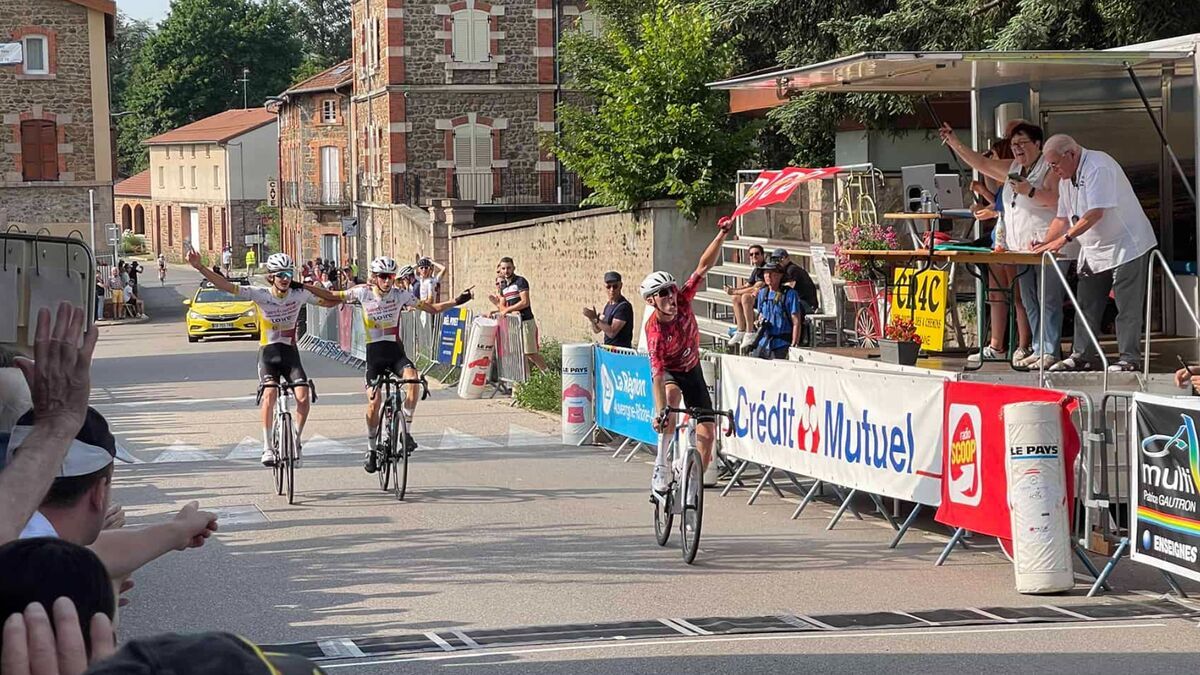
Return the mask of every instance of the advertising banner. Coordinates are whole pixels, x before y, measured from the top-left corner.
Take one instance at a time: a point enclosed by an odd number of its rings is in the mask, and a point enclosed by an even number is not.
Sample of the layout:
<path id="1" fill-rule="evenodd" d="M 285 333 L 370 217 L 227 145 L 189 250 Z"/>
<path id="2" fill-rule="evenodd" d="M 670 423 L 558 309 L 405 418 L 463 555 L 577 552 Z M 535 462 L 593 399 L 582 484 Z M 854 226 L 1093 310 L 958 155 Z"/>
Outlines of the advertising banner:
<path id="1" fill-rule="evenodd" d="M 659 439 L 652 426 L 655 408 L 653 399 L 651 370 L 648 355 L 607 349 L 597 346 L 595 350 L 596 385 L 595 419 L 599 428 L 654 446 Z"/>
<path id="2" fill-rule="evenodd" d="M 1200 442 L 1197 437 L 1196 421 L 1200 416 L 1200 399 L 1156 396 L 1138 393 L 1134 397 L 1132 414 L 1135 433 L 1131 435 L 1131 488 L 1135 510 L 1131 533 L 1131 559 L 1195 580 L 1200 580 L 1200 515 L 1197 486 L 1200 482 Z"/>
<path id="3" fill-rule="evenodd" d="M 945 382 L 945 446 L 943 454 L 941 501 L 935 520 L 952 527 L 1007 540 L 1012 538 L 1006 458 L 1007 452 L 1003 409 L 1005 405 L 1026 402 L 1060 403 L 1063 429 L 1063 461 L 1066 472 L 1066 494 L 1073 494 L 1074 465 L 1080 448 L 1080 438 L 1069 416 L 1077 404 L 1062 392 L 1048 389 L 967 382 Z"/>
<path id="4" fill-rule="evenodd" d="M 721 361 L 721 390 L 723 406 L 732 409 L 735 419 L 735 434 L 723 440 L 722 451 L 732 456 L 871 493 L 929 505 L 939 504 L 942 472 L 942 418 L 937 412 L 943 407 L 943 380 L 880 372 L 859 372 L 802 363 L 724 356 Z"/>
<path id="5" fill-rule="evenodd" d="M 561 389 L 561 440 L 564 445 L 579 445 L 586 441 L 593 428 L 593 402 L 595 398 L 593 386 L 593 357 L 594 345 L 590 343 L 562 344 Z"/>
<path id="6" fill-rule="evenodd" d="M 453 366 L 461 365 L 464 349 L 464 336 L 469 314 L 467 309 L 459 307 L 448 310 L 443 314 L 437 349 L 437 361 L 442 364 Z"/>
<path id="7" fill-rule="evenodd" d="M 921 338 L 921 347 L 927 351 L 941 351 L 944 345 L 945 323 L 947 304 L 948 273 L 943 270 L 929 270 L 918 272 L 914 267 L 895 268 L 890 316 L 911 319 L 918 334 Z"/>

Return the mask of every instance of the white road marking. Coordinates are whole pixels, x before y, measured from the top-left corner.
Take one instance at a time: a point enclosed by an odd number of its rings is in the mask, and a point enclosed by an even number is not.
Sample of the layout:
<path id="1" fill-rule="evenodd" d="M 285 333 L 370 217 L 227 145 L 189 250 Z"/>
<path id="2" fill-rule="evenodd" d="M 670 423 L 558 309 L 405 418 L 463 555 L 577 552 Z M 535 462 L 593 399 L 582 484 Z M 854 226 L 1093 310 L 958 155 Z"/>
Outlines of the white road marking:
<path id="1" fill-rule="evenodd" d="M 835 631 L 839 629 L 806 615 L 795 615 L 800 619 L 813 625 L 824 629 Z"/>
<path id="2" fill-rule="evenodd" d="M 364 658 L 367 656 L 350 638 L 338 638 L 334 639 L 318 641 L 318 646 L 327 657 L 332 658 Z"/>
<path id="3" fill-rule="evenodd" d="M 967 610 L 974 612 L 988 618 L 1008 623 L 1015 623 L 1017 619 L 1005 618 L 1000 616 L 983 610 L 978 608 L 968 607 Z"/>
<path id="4" fill-rule="evenodd" d="M 908 617 L 928 625 L 931 626 L 939 626 L 939 623 L 927 620 L 907 612 L 892 610 L 892 613 Z"/>
<path id="5" fill-rule="evenodd" d="M 449 632 L 465 644 L 474 649 L 483 648 L 480 644 L 460 630 L 452 630 Z"/>
<path id="6" fill-rule="evenodd" d="M 140 407 L 149 406 L 164 407 L 174 405 L 194 405 L 221 402 L 255 402 L 256 396 L 248 396 L 207 398 L 199 399 L 186 398 L 180 399 L 159 399 L 140 401 L 128 401 L 112 402 L 92 401 L 91 405 L 96 408 L 113 407 Z M 330 393 L 319 393 L 320 400 L 334 397 L 364 397 L 363 392 L 332 392 Z"/>
<path id="7" fill-rule="evenodd" d="M 670 619 L 661 618 L 663 619 L 658 619 L 660 623 L 686 636 L 695 636 L 696 634 L 689 629 L 677 624 Z"/>
<path id="8" fill-rule="evenodd" d="M 701 628 L 683 619 L 673 619 L 674 622 L 680 626 L 692 631 L 699 635 L 713 635 L 710 631 Z"/>
<path id="9" fill-rule="evenodd" d="M 1058 612 L 1065 615 L 1087 621 L 1095 621 L 1096 619 L 1076 612 L 1059 607 L 1046 604 L 1048 605 L 1042 605 L 1042 607 Z"/>
<path id="10" fill-rule="evenodd" d="M 453 428 L 446 428 L 443 433 L 438 449 L 468 449 L 488 447 L 490 448 L 501 447 L 499 443 L 492 442 L 466 433 Z"/>
<path id="11" fill-rule="evenodd" d="M 446 652 L 455 651 L 455 647 L 435 633 L 431 632 L 423 633 L 428 639 L 436 644 Z"/>
<path id="12" fill-rule="evenodd" d="M 519 425 L 510 423 L 508 433 L 507 444 L 509 447 L 532 446 L 561 445 L 561 438 L 557 438 L 549 434 L 530 429 Z"/>
<path id="13" fill-rule="evenodd" d="M 628 649 L 635 647 L 665 646 L 710 643 L 768 641 L 813 640 L 914 637 L 937 635 L 955 635 L 974 634 L 1098 630 L 1124 630 L 1166 627 L 1167 623 L 1127 623 L 1121 624 L 1059 625 L 986 628 L 965 628 L 898 630 L 875 632 L 848 631 L 812 633 L 741 636 L 721 636 L 682 638 L 670 638 L 640 641 L 617 641 L 579 645 L 567 645 L 514 649 L 492 649 L 476 652 L 460 652 L 445 654 L 396 657 L 377 660 L 327 664 L 321 663 L 323 669 L 349 668 L 415 661 L 436 661 L 506 655 L 512 656 L 527 654 L 593 650 Z"/>

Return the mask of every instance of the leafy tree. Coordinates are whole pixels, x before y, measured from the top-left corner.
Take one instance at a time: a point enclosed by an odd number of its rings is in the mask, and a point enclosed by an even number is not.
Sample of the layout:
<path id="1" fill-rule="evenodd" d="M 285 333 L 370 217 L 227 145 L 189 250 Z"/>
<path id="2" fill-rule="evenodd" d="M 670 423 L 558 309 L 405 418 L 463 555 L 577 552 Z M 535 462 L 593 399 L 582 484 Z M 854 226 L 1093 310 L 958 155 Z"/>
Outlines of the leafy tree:
<path id="1" fill-rule="evenodd" d="M 757 127 L 728 117 L 726 95 L 709 89 L 705 84 L 728 75 L 733 62 L 733 49 L 717 40 L 715 25 L 704 7 L 675 0 L 646 1 L 595 2 L 602 17 L 603 34 L 599 38 L 578 32 L 565 35 L 561 45 L 564 71 L 570 73 L 571 85 L 587 96 L 585 102 L 567 101 L 559 106 L 562 135 L 545 139 L 552 152 L 594 191 L 585 203 L 631 208 L 644 200 L 673 197 L 685 213 L 694 216 L 701 207 L 727 199 L 736 172 L 750 154 Z M 610 14 L 614 7 L 624 8 L 625 14 Z"/>
<path id="2" fill-rule="evenodd" d="M 351 54 L 351 28 L 350 3 L 346 0 L 296 0 L 300 18 L 301 37 L 303 42 L 304 60 L 293 75 L 293 81 L 300 81 L 349 58 Z"/>
<path id="3" fill-rule="evenodd" d="M 110 106 L 113 113 L 124 112 L 126 92 L 133 73 L 134 66 L 146 41 L 153 35 L 154 29 L 148 22 L 132 19 L 123 12 L 119 12 L 116 19 L 116 28 L 115 39 L 109 50 L 110 98 Z M 118 175 L 128 176 L 138 171 L 136 157 L 118 154 Z M 118 134 L 118 145 L 121 140 Z"/>
<path id="4" fill-rule="evenodd" d="M 148 137 L 243 104 L 240 80 L 244 68 L 249 68 L 248 99 L 251 106 L 261 105 L 265 97 L 276 94 L 290 85 L 292 72 L 300 62 L 302 53 L 296 7 L 287 0 L 173 0 L 171 12 L 142 48 L 124 96 L 124 108 L 134 113 L 119 120 L 119 156 L 130 171 L 142 170 L 149 163 L 142 141 Z"/>

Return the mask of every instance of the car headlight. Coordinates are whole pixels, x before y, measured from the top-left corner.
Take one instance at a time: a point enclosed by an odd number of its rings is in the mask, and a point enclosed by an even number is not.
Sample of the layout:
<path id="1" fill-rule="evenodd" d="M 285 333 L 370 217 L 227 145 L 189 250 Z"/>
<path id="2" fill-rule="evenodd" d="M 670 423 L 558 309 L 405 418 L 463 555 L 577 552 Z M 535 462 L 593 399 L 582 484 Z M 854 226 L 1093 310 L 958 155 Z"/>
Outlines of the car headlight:
<path id="1" fill-rule="evenodd" d="M 199 320 L 205 318 L 197 312 L 193 311 L 188 311 L 188 318 L 193 319 Z"/>
<path id="2" fill-rule="evenodd" d="M 242 313 L 242 316 L 247 317 L 251 317 L 255 315 L 257 311 L 253 308 L 251 308 Z"/>

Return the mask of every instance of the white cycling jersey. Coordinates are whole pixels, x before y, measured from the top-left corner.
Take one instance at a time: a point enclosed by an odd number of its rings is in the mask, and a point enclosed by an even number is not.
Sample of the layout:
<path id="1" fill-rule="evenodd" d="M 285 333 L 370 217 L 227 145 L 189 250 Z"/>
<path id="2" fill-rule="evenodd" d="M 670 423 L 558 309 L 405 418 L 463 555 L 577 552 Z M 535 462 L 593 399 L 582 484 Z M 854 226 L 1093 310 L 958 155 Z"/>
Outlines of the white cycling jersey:
<path id="1" fill-rule="evenodd" d="M 260 318 L 260 344 L 264 346 L 270 344 L 283 344 L 294 345 L 296 341 L 297 320 L 304 303 L 316 304 L 320 301 L 306 289 L 288 289 L 281 298 L 272 289 L 255 286 L 237 286 L 238 294 L 253 301 L 258 307 Z"/>
<path id="2" fill-rule="evenodd" d="M 362 305 L 362 319 L 367 344 L 386 341 L 399 342 L 400 313 L 405 308 L 418 306 L 420 301 L 408 290 L 404 290 L 394 287 L 386 293 L 381 293 L 374 285 L 360 285 L 338 293 L 349 303 Z"/>

